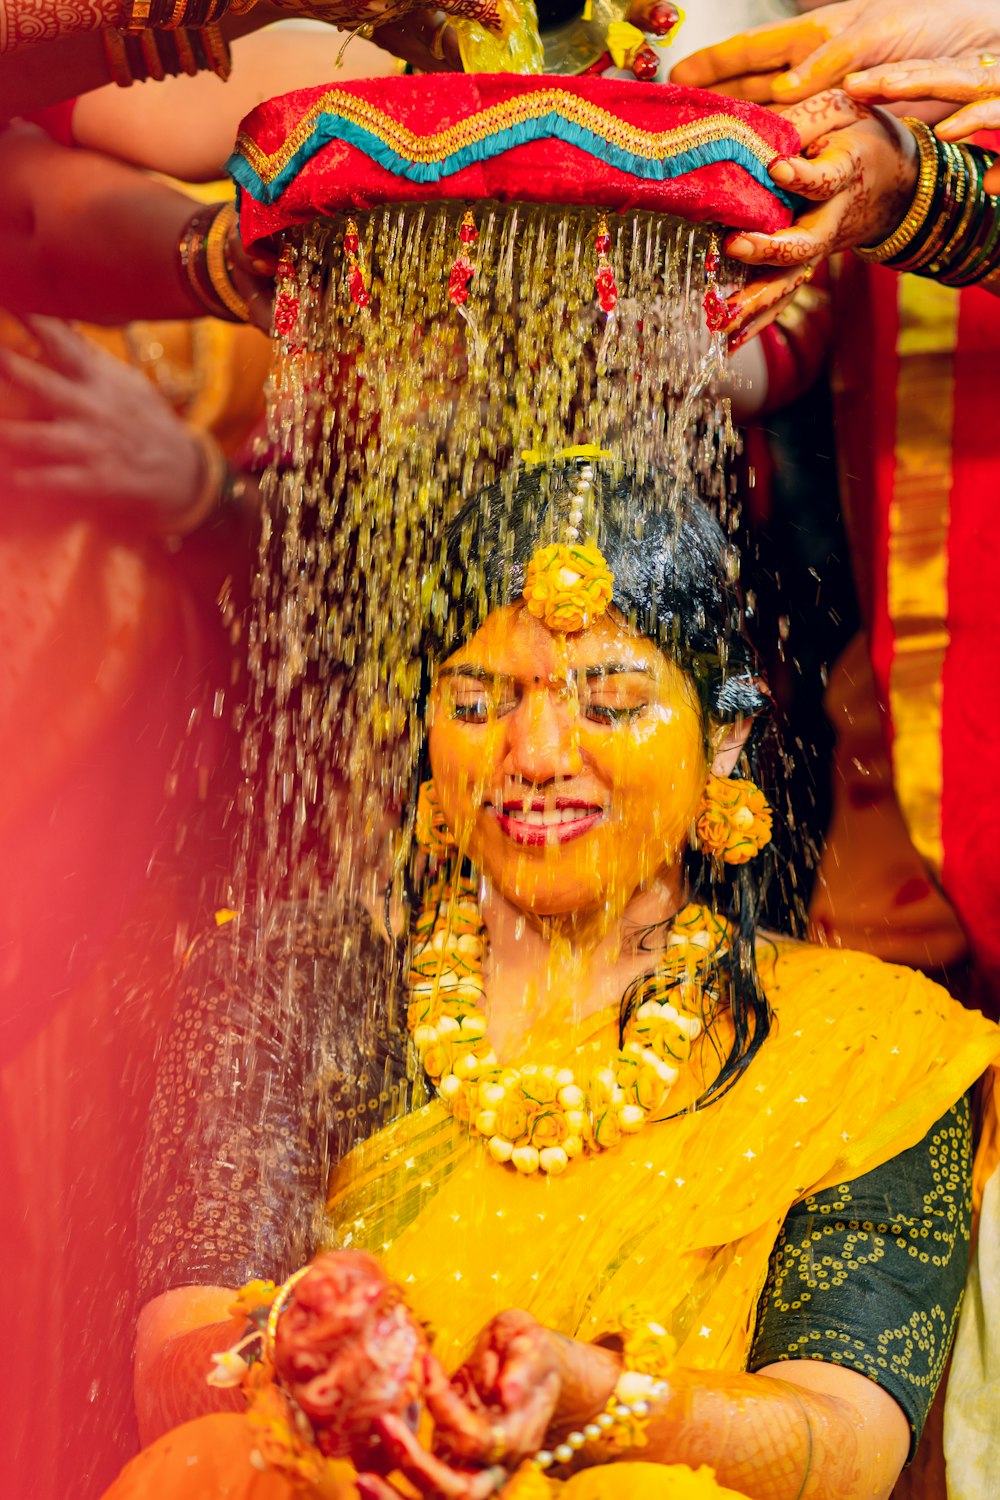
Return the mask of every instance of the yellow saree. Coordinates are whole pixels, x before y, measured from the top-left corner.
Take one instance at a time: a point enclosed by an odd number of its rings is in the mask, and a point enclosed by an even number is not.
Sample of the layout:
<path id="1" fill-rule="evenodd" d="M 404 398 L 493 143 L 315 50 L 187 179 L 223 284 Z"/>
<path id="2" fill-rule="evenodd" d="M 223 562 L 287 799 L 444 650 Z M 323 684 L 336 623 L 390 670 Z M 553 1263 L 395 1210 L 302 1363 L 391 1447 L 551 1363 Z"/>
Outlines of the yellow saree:
<path id="1" fill-rule="evenodd" d="M 783 942 L 761 943 L 759 970 L 775 1014 L 771 1034 L 738 1085 L 706 1110 L 653 1124 L 610 1150 L 576 1160 L 561 1177 L 523 1177 L 496 1164 L 437 1100 L 386 1127 L 350 1153 L 332 1174 L 327 1212 L 328 1243 L 372 1251 L 406 1291 L 409 1304 L 434 1330 L 436 1351 L 449 1368 L 461 1361 L 481 1327 L 503 1308 L 521 1307 L 560 1332 L 590 1340 L 616 1327 L 627 1304 L 641 1302 L 677 1340 L 679 1365 L 737 1371 L 745 1368 L 769 1258 L 786 1212 L 807 1194 L 860 1176 L 918 1142 L 943 1112 L 1000 1056 L 1000 1029 L 964 1009 L 923 976 L 864 956 Z M 711 1479 L 681 1468 L 622 1463 L 580 1474 L 560 1488 L 565 1499 L 722 1494 Z M 201 1488 L 190 1458 L 200 1442 L 197 1421 L 162 1440 L 133 1464 L 110 1494 L 116 1500 L 155 1490 L 163 1498 L 223 1493 Z M 607 1055 L 617 1042 L 617 1013 L 605 1012 L 577 1031 L 532 1044 L 533 1061 L 560 1062 Z M 713 1074 L 729 1043 L 723 1015 L 701 1041 L 690 1086 L 694 1095 Z M 189 1460 L 156 1461 L 155 1454 L 168 1441 Z M 220 1422 L 247 1426 L 236 1417 L 213 1419 L 217 1442 Z M 238 1486 L 224 1492 L 241 1497 L 258 1491 Z"/>

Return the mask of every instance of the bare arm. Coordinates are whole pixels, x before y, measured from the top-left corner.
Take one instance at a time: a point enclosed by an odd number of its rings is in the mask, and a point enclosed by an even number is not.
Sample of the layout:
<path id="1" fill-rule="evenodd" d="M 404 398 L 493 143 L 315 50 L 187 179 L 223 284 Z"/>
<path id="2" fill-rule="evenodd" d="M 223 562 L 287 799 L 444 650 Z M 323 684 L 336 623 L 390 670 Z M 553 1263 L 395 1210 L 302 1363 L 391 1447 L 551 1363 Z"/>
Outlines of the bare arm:
<path id="1" fill-rule="evenodd" d="M 114 86 L 101 88 L 78 101 L 73 117 L 73 133 L 77 144 L 191 182 L 216 180 L 221 176 L 243 117 L 262 101 L 291 90 L 325 83 L 340 84 L 361 78 L 385 76 L 396 71 L 397 63 L 385 50 L 328 26 L 269 29 L 241 38 L 233 45 L 233 73 L 226 83 L 211 73 L 165 79 L 162 83 L 124 90 Z"/>
<path id="2" fill-rule="evenodd" d="M 14 312 L 37 312 L 115 325 L 139 318 L 188 318 L 205 312 L 181 281 L 175 260 L 178 240 L 195 207 L 186 195 L 104 156 L 65 149 L 30 127 L 13 127 L 0 136 L 0 157 L 5 185 L 6 211 L 0 230 L 0 262 L 6 305 Z"/>
<path id="3" fill-rule="evenodd" d="M 677 1371 L 670 1377 L 670 1394 L 649 1420 L 646 1448 L 612 1454 L 602 1453 L 598 1443 L 583 1450 L 582 1463 L 641 1457 L 644 1461 L 711 1465 L 719 1482 L 755 1500 L 794 1500 L 806 1493 L 818 1500 L 886 1500 L 907 1457 L 910 1433 L 906 1417 L 891 1396 L 861 1374 L 817 1361 L 787 1361 L 751 1375 L 691 1370 Z M 616 1378 L 607 1353 L 579 1344 L 566 1360 L 570 1370 L 555 1418 L 562 1426 L 564 1409 L 572 1427 L 595 1411 L 594 1395 L 610 1395 Z"/>

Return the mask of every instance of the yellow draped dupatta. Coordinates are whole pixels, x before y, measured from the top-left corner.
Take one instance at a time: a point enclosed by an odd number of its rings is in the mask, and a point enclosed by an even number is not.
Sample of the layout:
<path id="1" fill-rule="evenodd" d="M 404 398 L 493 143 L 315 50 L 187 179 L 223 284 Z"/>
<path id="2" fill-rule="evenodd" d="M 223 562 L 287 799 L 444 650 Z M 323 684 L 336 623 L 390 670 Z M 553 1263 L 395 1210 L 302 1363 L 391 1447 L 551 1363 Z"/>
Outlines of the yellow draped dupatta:
<path id="1" fill-rule="evenodd" d="M 435 1349 L 448 1366 L 460 1362 L 484 1323 L 505 1308 L 520 1307 L 564 1334 L 590 1339 L 618 1326 L 623 1308 L 638 1301 L 676 1338 L 680 1364 L 734 1370 L 744 1368 L 769 1258 L 783 1219 L 794 1203 L 815 1191 L 857 1178 L 915 1143 L 1000 1053 L 1000 1031 L 977 1013 L 966 1011 L 923 975 L 866 957 L 782 941 L 761 946 L 760 972 L 775 1014 L 771 1035 L 732 1091 L 702 1111 L 653 1123 L 608 1151 L 576 1160 L 559 1177 L 523 1176 L 488 1159 L 485 1148 L 436 1101 L 386 1127 L 352 1152 L 332 1174 L 328 1206 L 329 1243 L 371 1250 L 405 1288 L 410 1305 L 435 1331 Z M 618 1045 L 616 1011 L 543 1047 L 533 1039 L 532 1060 L 578 1064 L 589 1053 L 603 1060 Z M 703 1040 L 697 1066 L 707 1082 L 730 1041 L 724 1014 Z"/>
<path id="2" fill-rule="evenodd" d="M 405 1289 L 412 1309 L 434 1329 L 436 1351 L 450 1368 L 464 1358 L 481 1327 L 501 1310 L 519 1306 L 562 1333 L 591 1339 L 617 1327 L 624 1307 L 639 1302 L 675 1336 L 680 1365 L 737 1371 L 745 1367 L 771 1252 L 787 1210 L 810 1193 L 856 1178 L 914 1144 L 1000 1055 L 1000 1030 L 919 974 L 856 954 L 779 941 L 762 944 L 758 964 L 775 1015 L 770 1036 L 736 1087 L 705 1110 L 652 1123 L 613 1149 L 574 1160 L 563 1176 L 522 1176 L 488 1158 L 484 1147 L 437 1100 L 389 1125 L 352 1151 L 333 1172 L 328 1203 L 328 1243 L 372 1251 Z M 236 1414 L 219 1414 L 176 1428 L 129 1465 L 106 1500 L 135 1500 L 154 1493 L 162 1500 L 288 1500 L 321 1495 L 256 1462 L 251 1424 Z M 583 1471 L 563 1486 L 561 1500 L 725 1500 L 734 1493 L 716 1485 L 708 1469 L 620 1462 Z M 617 1013 L 606 1012 L 572 1033 L 531 1040 L 533 1062 L 602 1063 L 617 1046 Z M 692 1098 L 715 1075 L 732 1037 L 724 1011 L 700 1042 L 689 1084 Z M 355 1488 L 348 1480 L 322 1492 L 322 1500 L 346 1500 Z"/>

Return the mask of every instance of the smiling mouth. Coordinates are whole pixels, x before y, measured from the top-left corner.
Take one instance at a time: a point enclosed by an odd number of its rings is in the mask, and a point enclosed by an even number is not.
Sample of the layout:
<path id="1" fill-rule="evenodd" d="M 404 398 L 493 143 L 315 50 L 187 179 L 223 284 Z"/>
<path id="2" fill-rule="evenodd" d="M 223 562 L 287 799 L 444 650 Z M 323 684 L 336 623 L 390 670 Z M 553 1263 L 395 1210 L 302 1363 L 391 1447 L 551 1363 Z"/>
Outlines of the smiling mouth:
<path id="1" fill-rule="evenodd" d="M 552 803 L 538 799 L 528 800 L 516 799 L 506 800 L 500 805 L 487 804 L 485 810 L 493 814 L 502 833 L 516 843 L 525 846 L 550 846 L 563 844 L 580 837 L 594 827 L 605 815 L 604 805 L 573 798 L 556 798 Z"/>

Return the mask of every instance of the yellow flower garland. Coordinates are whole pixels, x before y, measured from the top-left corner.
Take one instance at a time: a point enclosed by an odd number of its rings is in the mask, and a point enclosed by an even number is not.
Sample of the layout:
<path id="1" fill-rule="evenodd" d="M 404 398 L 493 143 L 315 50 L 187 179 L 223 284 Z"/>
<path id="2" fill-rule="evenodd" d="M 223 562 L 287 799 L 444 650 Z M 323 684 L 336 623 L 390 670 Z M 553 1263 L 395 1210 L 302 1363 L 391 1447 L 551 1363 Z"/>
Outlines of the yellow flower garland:
<path id="1" fill-rule="evenodd" d="M 689 904 L 674 919 L 664 954 L 628 1024 L 625 1043 L 603 1064 L 579 1079 L 572 1069 L 527 1064 L 517 1068 L 502 1068 L 487 1040 L 482 970 L 485 938 L 473 881 L 444 870 L 429 886 L 427 898 L 417 920 L 409 981 L 408 1027 L 422 1066 L 454 1116 L 486 1139 L 491 1157 L 526 1174 L 563 1172 L 574 1156 L 615 1146 L 625 1134 L 637 1133 L 663 1105 L 703 1028 L 704 991 L 697 982 L 698 973 L 727 947 L 730 925 L 701 904 Z"/>

